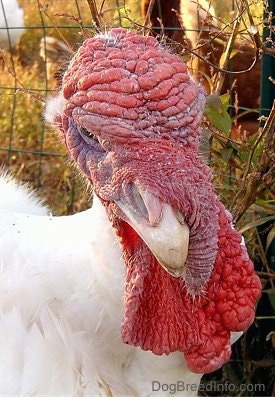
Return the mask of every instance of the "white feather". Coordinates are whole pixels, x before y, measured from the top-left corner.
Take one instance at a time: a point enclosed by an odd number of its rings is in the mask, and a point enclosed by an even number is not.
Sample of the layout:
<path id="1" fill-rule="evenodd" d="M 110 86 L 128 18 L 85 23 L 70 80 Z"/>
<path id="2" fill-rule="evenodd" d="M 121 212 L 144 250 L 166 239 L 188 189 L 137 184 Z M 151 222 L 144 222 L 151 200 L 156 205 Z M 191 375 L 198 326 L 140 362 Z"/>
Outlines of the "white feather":
<path id="1" fill-rule="evenodd" d="M 41 204 L 43 203 L 34 192 L 28 188 L 28 186 L 18 182 L 13 179 L 4 169 L 0 167 L 0 175 L 3 175 L 0 179 L 0 209 L 2 208 L 13 211 L 36 215 L 45 215 L 49 212 L 47 208 Z"/>
<path id="2" fill-rule="evenodd" d="M 53 97 L 48 100 L 47 101 L 45 109 L 45 120 L 51 124 L 54 124 L 55 120 L 55 118 L 61 115 L 63 111 L 63 108 L 66 102 L 66 100 L 62 94 L 61 91 L 59 94 Z"/>
<path id="3" fill-rule="evenodd" d="M 21 36 L 24 32 L 24 14 L 23 9 L 19 7 L 17 0 L 1 0 L 0 3 L 0 49 L 5 50 L 9 50 L 16 45 L 19 41 Z"/>
<path id="4" fill-rule="evenodd" d="M 201 375 L 191 373 L 187 368 L 182 353 L 176 353 L 161 357 L 121 343 L 120 330 L 123 313 L 124 267 L 119 246 L 104 209 L 95 196 L 92 209 L 72 216 L 56 217 L 26 214 L 26 210 L 33 214 L 41 212 L 41 206 L 25 188 L 12 181 L 10 177 L 3 176 L 0 179 L 1 197 L 7 187 L 9 193 L 25 195 L 26 209 L 20 206 L 20 212 L 13 212 L 10 205 L 6 208 L 7 200 L 1 200 L 1 218 L 0 222 L 1 242 L 0 246 L 2 306 L 1 333 L 2 337 L 1 372 L 2 386 L 1 395 L 32 396 L 52 395 L 65 396 L 171 396 L 170 390 L 156 392 L 152 390 L 152 382 L 156 381 L 162 384 L 170 384 L 178 381 L 199 384 Z M 180 396 L 195 396 L 196 392 L 179 392 Z M 18 201 L 14 202 L 18 210 Z"/>

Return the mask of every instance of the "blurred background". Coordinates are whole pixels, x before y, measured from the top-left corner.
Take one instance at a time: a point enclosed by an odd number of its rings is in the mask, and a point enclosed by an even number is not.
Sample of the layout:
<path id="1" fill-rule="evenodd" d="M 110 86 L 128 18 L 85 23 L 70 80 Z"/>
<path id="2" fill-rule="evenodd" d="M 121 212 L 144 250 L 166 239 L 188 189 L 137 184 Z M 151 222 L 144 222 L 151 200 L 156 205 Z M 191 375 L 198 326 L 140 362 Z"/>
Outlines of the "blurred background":
<path id="1" fill-rule="evenodd" d="M 259 303 L 255 322 L 246 334 L 234 347 L 234 353 L 230 362 L 220 370 L 203 378 L 205 388 L 200 391 L 202 396 L 275 396 L 274 382 L 275 378 L 275 214 L 274 163 L 275 141 L 274 137 L 275 113 L 274 105 L 275 91 L 274 87 L 275 75 L 274 19 L 275 1 L 259 0 L 195 0 L 141 0 L 89 0 L 0 0 L 0 163 L 19 179 L 34 187 L 56 215 L 70 214 L 86 209 L 90 204 L 91 198 L 77 170 L 72 167 L 56 131 L 46 124 L 43 118 L 44 107 L 47 97 L 56 95 L 61 83 L 63 72 L 73 54 L 86 38 L 114 26 L 122 26 L 143 33 L 156 35 L 163 44 L 179 54 L 209 94 L 206 105 L 202 131 L 201 152 L 213 170 L 215 187 L 225 206 L 232 212 L 238 229 L 244 234 L 250 254 L 263 284 L 263 295 Z M 227 383 L 236 387 L 217 388 Z"/>

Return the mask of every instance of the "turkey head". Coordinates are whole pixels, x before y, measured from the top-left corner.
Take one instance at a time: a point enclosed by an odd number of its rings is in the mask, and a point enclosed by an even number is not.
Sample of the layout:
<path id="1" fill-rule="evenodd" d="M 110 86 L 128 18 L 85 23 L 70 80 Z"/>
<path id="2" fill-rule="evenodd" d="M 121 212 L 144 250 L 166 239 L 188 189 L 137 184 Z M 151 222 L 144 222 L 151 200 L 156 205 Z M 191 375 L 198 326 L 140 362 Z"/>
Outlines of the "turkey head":
<path id="1" fill-rule="evenodd" d="M 121 331 L 123 341 L 160 355 L 178 351 L 183 352 L 190 370 L 200 373 L 213 371 L 225 363 L 230 357 L 230 332 L 245 330 L 253 322 L 256 301 L 260 293 L 260 284 L 239 233 L 233 229 L 231 217 L 217 198 L 211 182 L 211 171 L 199 155 L 199 127 L 203 111 L 205 95 L 203 90 L 188 73 L 186 66 L 179 57 L 161 46 L 154 37 L 138 35 L 119 28 L 86 40 L 72 59 L 63 78 L 62 90 L 60 94 L 62 109 L 55 117 L 55 122 L 62 132 L 66 146 L 81 170 L 91 182 L 95 192 L 105 207 L 109 218 L 120 240 L 126 270 L 124 300 L 124 320 Z"/>

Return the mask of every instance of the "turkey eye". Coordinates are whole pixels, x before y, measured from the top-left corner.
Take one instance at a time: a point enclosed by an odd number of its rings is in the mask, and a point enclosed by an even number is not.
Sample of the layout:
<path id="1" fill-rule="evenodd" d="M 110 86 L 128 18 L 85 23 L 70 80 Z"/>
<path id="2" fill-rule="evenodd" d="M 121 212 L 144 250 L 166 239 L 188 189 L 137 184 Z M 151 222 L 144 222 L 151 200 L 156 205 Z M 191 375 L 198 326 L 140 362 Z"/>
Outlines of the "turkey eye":
<path id="1" fill-rule="evenodd" d="M 84 127 L 80 127 L 80 133 L 86 136 L 91 139 L 92 139 L 97 142 L 98 142 L 97 136 L 93 134 L 93 133 L 89 131 L 85 128 Z"/>

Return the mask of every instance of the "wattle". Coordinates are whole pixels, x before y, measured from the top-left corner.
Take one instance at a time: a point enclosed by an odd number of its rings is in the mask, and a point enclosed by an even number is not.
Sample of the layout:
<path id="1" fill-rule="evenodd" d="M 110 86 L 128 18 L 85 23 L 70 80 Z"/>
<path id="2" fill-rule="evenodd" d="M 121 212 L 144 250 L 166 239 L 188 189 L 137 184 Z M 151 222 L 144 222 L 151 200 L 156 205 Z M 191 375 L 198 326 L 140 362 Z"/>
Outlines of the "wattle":
<path id="1" fill-rule="evenodd" d="M 123 222 L 117 222 L 117 228 L 123 248 L 124 258 L 127 269 L 126 276 L 124 321 L 122 327 L 122 338 L 125 343 L 140 347 L 145 350 L 149 350 L 158 355 L 179 351 L 183 352 L 188 365 L 192 372 L 201 373 L 211 372 L 219 368 L 228 361 L 231 353 L 230 340 L 230 331 L 244 331 L 253 323 L 255 303 L 260 293 L 260 279 L 255 275 L 253 265 L 249 259 L 245 248 L 241 244 L 241 235 L 232 228 L 230 216 L 225 212 L 224 207 L 220 204 L 219 224 L 220 226 L 219 235 L 218 252 L 212 274 L 203 294 L 194 298 L 188 294 L 183 278 L 174 278 L 163 270 L 144 243 L 128 225 Z"/>

